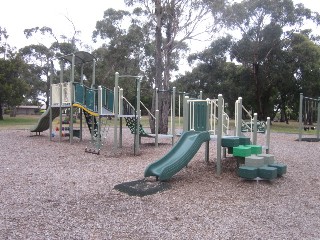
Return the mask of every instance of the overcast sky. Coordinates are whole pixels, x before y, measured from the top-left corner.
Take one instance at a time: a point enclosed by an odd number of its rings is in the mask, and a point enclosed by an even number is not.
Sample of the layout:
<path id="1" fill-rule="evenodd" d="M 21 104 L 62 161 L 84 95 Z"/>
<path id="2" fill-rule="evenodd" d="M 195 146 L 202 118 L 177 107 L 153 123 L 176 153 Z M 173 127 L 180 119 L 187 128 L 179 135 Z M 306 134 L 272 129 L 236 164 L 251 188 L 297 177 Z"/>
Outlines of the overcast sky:
<path id="1" fill-rule="evenodd" d="M 124 9 L 125 7 L 123 0 L 99 0 L 83 1 L 57 0 L 53 1 L 41 0 L 6 0 L 1 3 L 0 25 L 2 28 L 6 28 L 9 35 L 8 42 L 11 46 L 20 48 L 31 43 L 27 41 L 22 31 L 27 28 L 47 26 L 52 28 L 57 35 L 65 34 L 66 36 L 70 36 L 72 32 L 72 26 L 65 17 L 67 17 L 73 21 L 77 30 L 81 30 L 81 40 L 90 45 L 92 32 L 95 28 L 95 25 L 97 21 L 102 19 L 104 11 L 109 8 Z M 320 7 L 319 0 L 294 0 L 295 3 L 302 3 L 307 7 L 315 11 L 320 12 Z"/>

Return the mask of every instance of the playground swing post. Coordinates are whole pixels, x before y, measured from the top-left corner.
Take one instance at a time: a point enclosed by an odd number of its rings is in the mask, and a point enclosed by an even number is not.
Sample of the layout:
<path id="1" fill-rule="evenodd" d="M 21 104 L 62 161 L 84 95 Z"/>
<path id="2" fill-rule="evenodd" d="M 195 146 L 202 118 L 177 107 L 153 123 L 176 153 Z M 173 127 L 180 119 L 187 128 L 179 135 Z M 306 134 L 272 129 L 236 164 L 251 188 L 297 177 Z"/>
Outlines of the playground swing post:
<path id="1" fill-rule="evenodd" d="M 316 135 L 316 139 L 319 140 L 320 136 L 319 137 L 320 129 L 320 99 L 319 97 L 316 99 L 308 97 L 303 96 L 303 93 L 300 93 L 299 110 L 299 135 L 298 140 L 301 141 L 302 141 L 302 134 L 304 123 L 311 114 L 311 119 L 313 114 L 312 113 L 313 109 L 316 109 L 317 111 L 317 118 Z"/>

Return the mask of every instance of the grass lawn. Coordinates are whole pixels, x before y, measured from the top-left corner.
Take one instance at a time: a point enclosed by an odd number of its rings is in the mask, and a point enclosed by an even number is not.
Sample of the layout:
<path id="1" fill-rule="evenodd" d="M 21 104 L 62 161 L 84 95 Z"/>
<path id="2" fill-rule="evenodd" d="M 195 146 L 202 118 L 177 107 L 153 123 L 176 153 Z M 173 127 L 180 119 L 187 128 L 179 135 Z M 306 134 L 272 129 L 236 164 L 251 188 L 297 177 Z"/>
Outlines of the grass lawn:
<path id="1" fill-rule="evenodd" d="M 11 117 L 8 115 L 4 115 L 4 120 L 1 120 L 0 123 L 0 129 L 28 129 L 32 126 L 35 125 L 40 117 L 40 115 L 18 115 L 15 117 Z"/>
<path id="2" fill-rule="evenodd" d="M 40 117 L 40 115 L 18 115 L 15 117 L 11 117 L 8 115 L 4 115 L 4 120 L 0 121 L 0 130 L 7 129 L 30 129 L 30 127 L 34 126 L 37 122 Z M 272 132 L 276 132 L 289 133 L 298 134 L 299 130 L 297 121 L 291 121 L 287 124 L 283 122 L 272 122 L 271 129 Z M 149 122 L 148 117 L 144 116 L 141 119 L 141 124 L 146 128 L 150 127 L 149 126 Z M 178 116 L 177 118 L 176 116 L 175 122 L 176 128 L 182 128 L 183 124 L 183 118 L 181 117 L 179 122 Z M 310 130 L 308 131 L 303 131 L 303 134 L 316 134 L 316 130 Z M 234 124 L 234 120 L 230 120 L 230 128 L 233 128 Z M 54 124 L 57 124 L 57 119 L 59 118 L 55 118 Z M 169 123 L 169 128 L 170 126 L 170 122 Z M 113 125 L 113 120 L 112 123 Z M 170 121 L 170 117 L 169 120 Z"/>

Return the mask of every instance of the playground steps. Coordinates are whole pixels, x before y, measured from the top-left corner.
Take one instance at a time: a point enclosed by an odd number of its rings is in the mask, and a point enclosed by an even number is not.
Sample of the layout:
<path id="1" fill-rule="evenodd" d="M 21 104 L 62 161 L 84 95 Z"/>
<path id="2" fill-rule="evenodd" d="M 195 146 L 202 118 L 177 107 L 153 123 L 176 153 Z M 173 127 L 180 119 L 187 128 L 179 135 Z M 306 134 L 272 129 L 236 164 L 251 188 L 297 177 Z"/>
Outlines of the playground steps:
<path id="1" fill-rule="evenodd" d="M 244 165 L 239 167 L 238 171 L 238 175 L 243 178 L 246 179 L 254 179 L 258 177 L 262 179 L 268 180 L 272 180 L 283 175 L 287 172 L 287 166 L 283 164 L 279 163 L 274 163 L 274 155 L 268 154 L 260 154 L 256 155 L 252 155 L 248 157 L 245 157 L 245 161 Z"/>
<path id="2" fill-rule="evenodd" d="M 287 166 L 283 164 L 279 163 L 275 163 L 275 159 L 274 155 L 270 154 L 262 154 L 262 146 L 256 145 L 251 144 L 249 137 L 223 136 L 221 142 L 221 146 L 227 148 L 229 154 L 233 154 L 238 160 L 238 165 L 240 161 L 244 164 L 238 168 L 238 176 L 239 176 L 245 179 L 254 179 L 259 178 L 267 180 L 272 180 L 276 178 L 281 176 L 287 172 Z"/>

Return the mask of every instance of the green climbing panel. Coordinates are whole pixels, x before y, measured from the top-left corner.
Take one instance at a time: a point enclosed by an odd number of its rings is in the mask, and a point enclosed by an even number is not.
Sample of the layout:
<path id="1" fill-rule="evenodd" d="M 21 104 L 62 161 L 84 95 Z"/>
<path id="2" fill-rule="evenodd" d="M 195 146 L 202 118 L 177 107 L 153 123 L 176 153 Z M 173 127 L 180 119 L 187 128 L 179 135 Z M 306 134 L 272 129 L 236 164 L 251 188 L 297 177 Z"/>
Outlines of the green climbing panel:
<path id="1" fill-rule="evenodd" d="M 136 133 L 136 121 L 134 117 L 125 117 L 126 122 L 126 126 L 130 129 L 131 133 L 134 134 Z M 140 123 L 139 130 L 139 135 L 144 136 L 148 136 L 148 135 L 144 130 L 141 124 Z"/>

